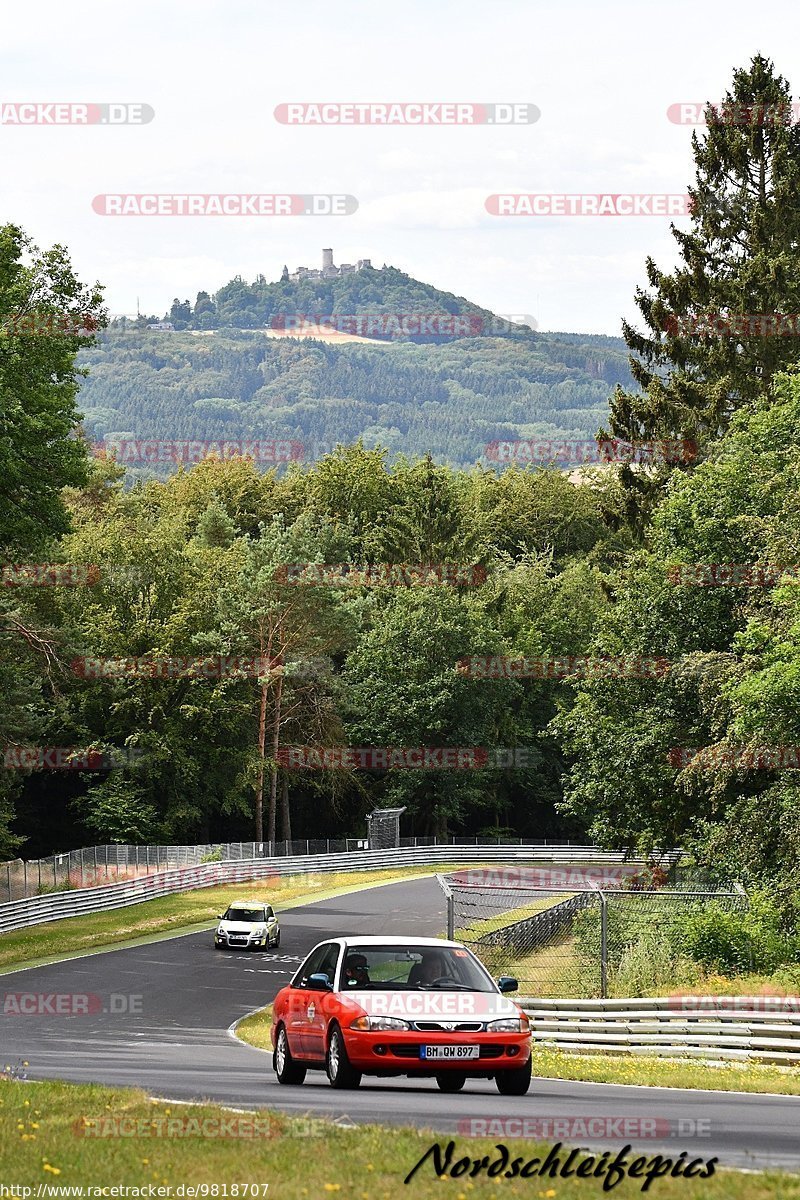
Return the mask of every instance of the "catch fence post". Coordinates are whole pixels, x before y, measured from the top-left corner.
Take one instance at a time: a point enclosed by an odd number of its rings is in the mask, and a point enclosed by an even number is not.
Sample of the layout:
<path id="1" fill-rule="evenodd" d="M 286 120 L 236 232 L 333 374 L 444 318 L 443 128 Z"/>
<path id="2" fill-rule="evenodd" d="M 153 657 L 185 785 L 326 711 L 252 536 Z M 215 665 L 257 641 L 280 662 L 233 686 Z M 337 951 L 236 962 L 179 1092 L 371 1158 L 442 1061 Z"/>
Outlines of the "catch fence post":
<path id="1" fill-rule="evenodd" d="M 604 892 L 599 891 L 600 903 L 600 925 L 601 941 L 600 945 L 601 991 L 601 998 L 607 998 L 608 953 L 607 936 L 607 898 Z"/>

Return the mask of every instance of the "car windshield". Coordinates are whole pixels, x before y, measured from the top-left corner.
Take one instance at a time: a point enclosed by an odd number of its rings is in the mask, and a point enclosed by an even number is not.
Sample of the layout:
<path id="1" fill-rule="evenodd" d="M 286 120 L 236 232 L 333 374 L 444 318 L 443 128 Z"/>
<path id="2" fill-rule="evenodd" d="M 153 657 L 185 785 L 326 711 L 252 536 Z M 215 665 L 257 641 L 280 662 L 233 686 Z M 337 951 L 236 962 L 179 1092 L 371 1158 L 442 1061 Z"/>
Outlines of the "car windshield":
<path id="1" fill-rule="evenodd" d="M 468 950 L 461 948 L 411 945 L 399 947 L 376 945 L 365 945 L 348 947 L 342 967 L 340 987 L 342 991 L 365 989 L 387 989 L 497 992 L 496 984 Z"/>
<path id="2" fill-rule="evenodd" d="M 265 919 L 265 910 L 261 908 L 230 907 L 225 914 L 224 919 L 230 921 L 251 923 L 256 922 L 263 922 Z"/>

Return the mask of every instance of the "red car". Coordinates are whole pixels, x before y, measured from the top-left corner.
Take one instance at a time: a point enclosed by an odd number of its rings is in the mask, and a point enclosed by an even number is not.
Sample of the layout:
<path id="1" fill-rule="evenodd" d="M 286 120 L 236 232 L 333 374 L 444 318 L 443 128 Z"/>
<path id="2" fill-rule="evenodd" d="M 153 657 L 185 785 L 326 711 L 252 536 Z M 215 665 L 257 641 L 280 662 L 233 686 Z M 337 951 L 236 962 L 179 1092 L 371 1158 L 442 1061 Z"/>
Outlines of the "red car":
<path id="1" fill-rule="evenodd" d="M 331 939 L 314 947 L 292 980 L 275 998 L 272 1023 L 273 1067 L 281 1084 L 302 1084 L 308 1069 L 324 1069 L 333 1088 L 357 1088 L 363 1075 L 433 1078 L 444 1092 L 459 1091 L 467 1078 L 494 1078 L 499 1092 L 508 1095 L 525 1095 L 531 1081 L 531 1037 L 527 1015 L 502 993 L 517 990 L 517 980 L 505 976 L 496 982 L 472 953 L 459 943 L 428 938 L 374 936 Z"/>

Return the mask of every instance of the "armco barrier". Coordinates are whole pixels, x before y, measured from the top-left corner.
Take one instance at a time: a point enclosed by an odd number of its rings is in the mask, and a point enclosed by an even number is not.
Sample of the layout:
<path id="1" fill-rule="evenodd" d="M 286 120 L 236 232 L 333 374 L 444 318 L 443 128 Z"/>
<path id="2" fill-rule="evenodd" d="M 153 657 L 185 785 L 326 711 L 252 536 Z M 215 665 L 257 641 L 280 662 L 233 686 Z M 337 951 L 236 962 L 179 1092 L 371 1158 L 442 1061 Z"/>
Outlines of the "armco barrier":
<path id="1" fill-rule="evenodd" d="M 486 846 L 440 845 L 297 857 L 267 858 L 210 863 L 158 872 L 139 878 L 107 886 L 71 890 L 27 898 L 0 905 L 0 934 L 16 929 L 75 916 L 120 908 L 158 897 L 217 884 L 232 884 L 289 875 L 359 870 L 375 870 L 414 865 L 435 867 L 443 863 L 506 863 L 518 865 L 525 863 L 611 864 L 624 861 L 624 854 L 591 847 L 522 847 L 491 844 Z"/>
<path id="2" fill-rule="evenodd" d="M 684 1058 L 750 1061 L 786 1065 L 800 1065 L 800 997 L 692 997 L 684 996 L 635 999 L 607 999 L 603 1000 L 522 998 L 518 1002 L 530 1018 L 535 1043 L 574 1054 L 655 1055 Z"/>
<path id="3" fill-rule="evenodd" d="M 530 952 L 535 946 L 544 946 L 566 930 L 571 929 L 575 913 L 597 900 L 596 891 L 582 891 L 530 917 L 514 922 L 482 935 L 470 943 L 478 954 L 483 946 L 498 946 L 505 950 L 517 953 L 524 951 Z"/>

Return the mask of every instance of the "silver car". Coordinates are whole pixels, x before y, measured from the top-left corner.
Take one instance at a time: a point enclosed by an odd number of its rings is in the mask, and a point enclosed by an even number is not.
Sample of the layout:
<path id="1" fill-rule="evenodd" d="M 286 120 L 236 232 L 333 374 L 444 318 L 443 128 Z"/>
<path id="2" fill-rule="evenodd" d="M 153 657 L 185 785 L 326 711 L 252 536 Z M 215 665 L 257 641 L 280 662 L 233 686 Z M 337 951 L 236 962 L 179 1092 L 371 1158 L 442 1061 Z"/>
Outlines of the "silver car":
<path id="1" fill-rule="evenodd" d="M 261 901 L 243 900 L 234 902 L 218 917 L 219 923 L 215 932 L 215 949 L 267 949 L 280 947 L 280 924 L 271 905 Z"/>

